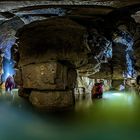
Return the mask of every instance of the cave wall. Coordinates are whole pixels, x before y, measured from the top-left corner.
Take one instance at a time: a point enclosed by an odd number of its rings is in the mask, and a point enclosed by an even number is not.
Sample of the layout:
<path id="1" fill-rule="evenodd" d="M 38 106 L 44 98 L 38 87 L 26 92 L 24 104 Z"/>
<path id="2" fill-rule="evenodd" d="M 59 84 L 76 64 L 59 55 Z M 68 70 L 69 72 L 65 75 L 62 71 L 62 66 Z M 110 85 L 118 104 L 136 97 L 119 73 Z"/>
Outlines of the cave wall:
<path id="1" fill-rule="evenodd" d="M 61 108 L 66 108 L 74 105 L 74 101 L 73 90 L 76 84 L 77 71 L 80 76 L 84 75 L 94 79 L 113 79 L 118 81 L 123 79 L 123 73 L 126 69 L 126 53 L 127 45 L 122 43 L 115 43 L 113 33 L 120 30 L 121 25 L 127 29 L 124 32 L 128 31 L 130 35 L 135 36 L 136 32 L 134 26 L 132 18 L 121 18 L 117 23 L 118 17 L 110 20 L 109 21 L 105 21 L 117 14 L 112 12 L 112 15 L 110 14 L 104 18 L 99 18 L 98 20 L 94 20 L 98 17 L 88 19 L 87 17 L 77 18 L 72 14 L 68 16 L 59 18 L 50 18 L 49 20 L 37 21 L 25 26 L 18 31 L 16 35 L 18 37 L 17 41 L 18 45 L 18 52 L 13 52 L 13 57 L 16 61 L 17 73 L 15 79 L 20 88 L 21 94 L 24 92 L 28 92 L 31 103 L 37 107 L 42 108 L 58 108 L 61 101 Z M 111 42 L 112 44 L 113 56 L 106 60 L 101 59 L 96 58 L 100 56 L 100 52 L 104 53 L 105 46 Z M 136 48 L 135 55 L 138 59 L 137 63 L 139 63 L 139 57 L 138 53 L 139 51 L 139 47 L 137 47 L 140 43 L 135 41 L 135 48 Z M 94 69 L 99 62 L 99 71 L 94 71 Z M 87 18 L 88 20 L 89 21 L 84 23 L 80 21 L 86 21 Z M 88 73 L 91 75 L 85 75 Z M 87 23 L 91 21 L 91 23 Z"/>

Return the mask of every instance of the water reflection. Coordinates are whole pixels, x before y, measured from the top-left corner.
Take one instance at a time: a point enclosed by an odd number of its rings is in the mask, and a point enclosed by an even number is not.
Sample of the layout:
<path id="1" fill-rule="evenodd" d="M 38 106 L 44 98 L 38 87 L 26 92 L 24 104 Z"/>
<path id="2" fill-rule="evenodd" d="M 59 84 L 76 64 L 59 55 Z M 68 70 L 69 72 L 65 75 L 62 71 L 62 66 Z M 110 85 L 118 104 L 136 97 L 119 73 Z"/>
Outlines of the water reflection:
<path id="1" fill-rule="evenodd" d="M 76 101 L 75 109 L 67 112 L 52 113 L 48 112 L 49 113 L 40 112 L 32 107 L 27 101 L 21 98 L 17 94 L 16 90 L 12 95 L 6 94 L 3 92 L 1 92 L 0 101 L 0 140 L 10 140 L 12 139 L 17 140 L 21 139 L 32 140 L 49 140 L 47 139 L 56 140 L 64 139 L 71 140 L 104 140 L 102 139 L 113 140 L 123 139 L 130 140 L 135 139 L 135 140 L 139 139 L 140 135 L 139 133 L 140 129 L 140 97 L 134 91 L 128 92 L 120 92 L 116 91 L 103 93 L 105 94 L 102 99 L 91 100 L 90 95 L 89 95 L 83 99 Z"/>

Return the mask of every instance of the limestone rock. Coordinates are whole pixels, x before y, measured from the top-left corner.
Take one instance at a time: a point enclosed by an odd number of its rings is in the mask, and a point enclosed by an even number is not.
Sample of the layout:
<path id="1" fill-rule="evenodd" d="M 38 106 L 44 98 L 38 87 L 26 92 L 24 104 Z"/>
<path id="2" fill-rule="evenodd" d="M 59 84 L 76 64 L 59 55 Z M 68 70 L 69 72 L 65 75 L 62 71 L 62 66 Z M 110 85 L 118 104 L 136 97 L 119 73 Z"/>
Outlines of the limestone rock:
<path id="1" fill-rule="evenodd" d="M 140 72 L 140 54 L 139 56 L 140 52 L 140 41 L 138 40 L 134 45 L 134 55 L 136 60 L 135 65 L 137 67 L 137 71 Z"/>
<path id="2" fill-rule="evenodd" d="M 20 87 L 18 91 L 18 95 L 25 98 L 29 99 L 29 97 L 31 93 L 32 90 L 31 89 L 27 89 Z"/>
<path id="3" fill-rule="evenodd" d="M 19 46 L 20 57 L 20 61 L 19 62 L 20 66 L 25 65 L 32 63 L 40 63 L 45 62 L 49 60 L 68 60 L 72 62 L 79 60 L 77 59 L 82 59 L 83 52 L 83 48 L 85 48 L 83 41 L 83 37 L 85 32 L 86 31 L 84 27 L 71 20 L 63 18 L 55 18 L 53 19 L 35 22 L 28 25 L 23 28 L 18 32 L 17 37 L 19 37 L 20 41 Z M 87 56 L 86 55 L 85 53 L 83 57 Z"/>
<path id="4" fill-rule="evenodd" d="M 100 71 L 95 74 L 89 76 L 90 78 L 97 79 L 111 79 L 112 78 L 112 74 L 110 65 L 106 64 L 102 64 L 101 67 Z"/>
<path id="5" fill-rule="evenodd" d="M 16 72 L 16 74 L 14 78 L 15 82 L 17 86 L 22 86 L 23 84 L 22 76 L 22 72 L 21 69 L 17 69 Z"/>
<path id="6" fill-rule="evenodd" d="M 112 87 L 115 89 L 119 90 L 121 84 L 123 84 L 123 80 L 112 80 Z"/>
<path id="7" fill-rule="evenodd" d="M 32 91 L 30 96 L 29 99 L 32 104 L 36 107 L 40 109 L 47 110 L 54 110 L 52 109 L 58 110 L 67 109 L 73 107 L 74 103 L 74 95 L 72 91 L 54 91 L 56 92 L 48 91 Z"/>
<path id="8" fill-rule="evenodd" d="M 46 63 L 34 64 L 28 65 L 23 67 L 22 70 L 23 88 L 29 88 L 43 90 L 59 90 L 72 89 L 75 84 L 76 76 L 76 71 L 69 68 L 54 61 L 53 61 Z"/>

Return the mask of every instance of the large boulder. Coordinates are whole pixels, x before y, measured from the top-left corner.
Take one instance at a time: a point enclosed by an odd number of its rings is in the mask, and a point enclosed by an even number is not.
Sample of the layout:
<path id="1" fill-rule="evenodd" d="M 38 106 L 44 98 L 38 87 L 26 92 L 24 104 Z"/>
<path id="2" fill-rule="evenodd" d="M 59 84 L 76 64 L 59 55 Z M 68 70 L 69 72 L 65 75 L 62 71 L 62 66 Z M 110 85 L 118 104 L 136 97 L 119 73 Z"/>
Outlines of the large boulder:
<path id="1" fill-rule="evenodd" d="M 38 91 L 32 91 L 30 96 L 29 99 L 32 104 L 36 107 L 40 109 L 47 110 L 45 109 L 50 110 L 62 110 L 67 109 L 73 107 L 74 103 L 74 95 L 72 91 L 44 91 L 46 92 Z"/>
<path id="2" fill-rule="evenodd" d="M 87 59 L 85 51 L 85 45 L 83 39 L 85 32 L 85 28 L 74 22 L 68 19 L 63 18 L 57 19 L 59 18 L 53 18 L 53 19 L 35 22 L 28 25 L 24 27 L 19 31 L 17 35 L 19 39 L 19 43 L 18 52 L 16 52 L 14 58 L 19 58 L 17 65 L 18 71 L 17 69 L 17 74 L 15 77 L 16 82 L 20 85 L 20 95 L 24 97 L 29 97 L 29 99 L 34 106 L 45 109 L 53 108 L 54 109 L 68 108 L 74 105 L 74 93 L 73 91 L 76 84 L 77 73 L 75 69 L 76 65 L 79 65 L 83 59 Z M 18 46 L 14 46 L 13 50 Z"/>
<path id="3" fill-rule="evenodd" d="M 86 53 L 83 52 L 85 48 L 85 43 L 84 45 L 83 37 L 86 31 L 86 29 L 75 22 L 71 20 L 64 18 L 56 18 L 52 19 L 36 22 L 28 25 L 23 28 L 17 33 L 17 37 L 19 37 L 19 47 L 18 49 L 20 53 L 20 60 L 19 62 L 20 66 L 21 66 L 33 63 L 40 63 L 45 62 L 49 60 L 68 60 L 75 64 L 78 60 L 79 62 L 84 58 L 86 58 Z"/>
<path id="4" fill-rule="evenodd" d="M 29 88 L 41 90 L 59 90 L 72 89 L 74 84 L 75 84 L 76 76 L 76 72 L 74 69 L 66 67 L 66 66 L 54 61 L 50 61 L 52 62 L 45 63 L 33 64 L 25 66 L 22 69 L 23 89 L 24 88 Z"/>

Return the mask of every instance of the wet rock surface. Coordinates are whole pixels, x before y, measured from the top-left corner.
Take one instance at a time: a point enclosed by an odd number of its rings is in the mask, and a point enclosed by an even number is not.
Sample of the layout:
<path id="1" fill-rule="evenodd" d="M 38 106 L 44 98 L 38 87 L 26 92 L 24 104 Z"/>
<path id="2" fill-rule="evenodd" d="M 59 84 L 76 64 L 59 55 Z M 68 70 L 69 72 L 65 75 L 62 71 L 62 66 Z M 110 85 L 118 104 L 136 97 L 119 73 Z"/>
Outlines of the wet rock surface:
<path id="1" fill-rule="evenodd" d="M 74 104 L 74 95 L 72 91 L 42 91 L 44 92 L 40 91 L 32 91 L 30 96 L 29 99 L 32 104 L 39 109 L 55 110 L 60 109 L 60 110 L 72 108 Z"/>
<path id="2" fill-rule="evenodd" d="M 74 105 L 74 96 L 73 90 L 75 86 L 77 73 L 76 74 L 75 66 L 81 58 L 79 52 L 83 55 L 83 45 L 84 47 L 83 39 L 83 35 L 85 31 L 84 27 L 81 26 L 74 22 L 70 20 L 64 19 L 53 19 L 55 20 L 50 20 L 37 23 L 33 23 L 33 24 L 23 28 L 19 35 L 20 39 L 19 47 L 18 51 L 20 52 L 20 58 L 17 66 L 21 69 L 17 71 L 16 79 L 17 83 L 20 83 L 22 90 L 20 90 L 20 96 L 24 96 L 28 90 L 32 91 L 27 93 L 29 94 L 29 99 L 33 105 L 39 108 L 44 109 L 57 109 L 68 108 Z"/>
<path id="3" fill-rule="evenodd" d="M 73 89 L 75 88 L 76 82 L 77 72 L 82 76 L 87 76 L 96 79 L 100 78 L 118 80 L 123 79 L 122 75 L 126 68 L 126 59 L 127 43 L 124 44 L 120 42 L 119 38 L 123 39 L 127 42 L 128 38 L 124 37 L 127 33 L 133 37 L 137 40 L 139 33 L 140 32 L 135 30 L 135 21 L 131 18 L 129 14 L 126 14 L 127 9 L 126 7 L 125 13 L 120 16 L 120 19 L 118 19 L 119 16 L 115 17 L 116 15 L 121 13 L 123 9 L 119 10 L 113 10 L 116 12 L 112 12 L 113 8 L 101 9 L 97 8 L 92 8 L 88 10 L 83 8 L 79 9 L 73 8 L 73 10 L 65 16 L 60 18 L 56 17 L 51 18 L 46 20 L 38 21 L 29 24 L 25 26 L 18 31 L 16 35 L 19 38 L 17 39 L 18 45 L 18 53 L 13 54 L 16 61 L 16 67 L 18 68 L 16 78 L 17 84 L 21 86 L 21 96 L 23 90 L 25 94 L 28 90 L 29 99 L 34 106 L 44 109 L 48 109 L 53 108 L 53 109 L 66 108 L 70 107 L 74 104 L 73 95 Z M 139 43 L 138 41 L 134 41 L 136 51 L 134 53 L 137 58 L 139 58 L 138 51 L 139 53 Z M 121 31 L 125 35 L 120 34 L 116 34 Z M 137 60 L 136 64 L 139 65 L 139 60 Z M 117 43 L 113 40 L 119 39 Z M 116 86 L 121 83 L 116 83 L 118 84 L 113 84 Z M 90 12 L 94 10 L 94 14 Z M 123 17 L 128 16 L 128 19 Z M 114 32 L 116 36 L 114 38 Z M 113 54 L 108 53 L 109 51 Z M 90 13 L 84 12 L 86 11 Z"/>
<path id="4" fill-rule="evenodd" d="M 48 60 L 70 60 L 71 62 L 75 60 L 81 59 L 81 56 L 83 51 L 84 45 L 83 40 L 83 36 L 85 32 L 85 28 L 74 22 L 70 20 L 66 19 L 62 19 L 56 18 L 57 19 L 52 19 L 40 22 L 37 22 L 23 28 L 20 32 L 18 36 L 20 36 L 19 52 L 21 53 L 20 56 L 20 65 L 26 65 L 32 63 L 38 63 L 45 62 Z M 84 52 L 83 55 L 85 55 Z"/>
<path id="5" fill-rule="evenodd" d="M 140 52 L 140 24 L 138 23 L 136 27 L 135 38 L 134 49 L 135 63 L 135 68 L 138 72 L 139 74 L 140 72 L 140 54 L 139 56 Z"/>

